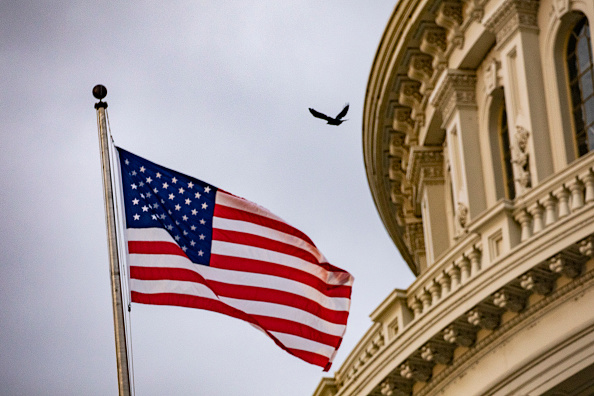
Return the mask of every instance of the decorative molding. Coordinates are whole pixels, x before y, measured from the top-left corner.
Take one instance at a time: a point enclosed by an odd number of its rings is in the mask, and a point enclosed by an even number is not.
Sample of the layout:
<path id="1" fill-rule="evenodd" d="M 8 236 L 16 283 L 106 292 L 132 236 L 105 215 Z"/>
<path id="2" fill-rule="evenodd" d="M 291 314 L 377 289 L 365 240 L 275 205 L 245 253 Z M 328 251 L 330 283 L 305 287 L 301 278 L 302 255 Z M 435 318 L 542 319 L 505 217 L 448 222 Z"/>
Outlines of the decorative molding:
<path id="1" fill-rule="evenodd" d="M 507 286 L 497 292 L 493 296 L 493 304 L 498 307 L 506 310 L 512 312 L 521 312 L 525 308 L 528 295 L 529 294 L 513 286 Z"/>
<path id="2" fill-rule="evenodd" d="M 476 84 L 477 80 L 475 72 L 463 71 L 448 69 L 444 74 L 440 80 L 431 99 L 431 104 L 436 107 L 441 111 L 444 120 L 449 119 L 455 108 L 468 106 L 472 107 L 476 107 Z"/>
<path id="3" fill-rule="evenodd" d="M 416 53 L 413 52 L 409 60 L 407 73 L 408 77 L 421 83 L 420 92 L 425 95 L 429 94 L 432 88 L 431 81 L 434 71 L 432 64 L 433 60 L 431 56 L 420 52 Z"/>
<path id="4" fill-rule="evenodd" d="M 484 82 L 486 91 L 489 95 L 498 88 L 502 87 L 502 80 L 500 75 L 501 67 L 501 62 L 495 59 L 493 59 L 488 65 L 485 70 L 484 77 Z"/>
<path id="5" fill-rule="evenodd" d="M 492 16 L 485 23 L 486 28 L 496 35 L 496 41 L 499 46 L 506 42 L 510 38 L 513 33 L 522 28 L 537 30 L 537 13 L 539 5 L 539 0 L 506 0 Z"/>
<path id="6" fill-rule="evenodd" d="M 554 276 L 549 272 L 536 268 L 529 271 L 525 274 L 520 277 L 520 284 L 522 288 L 528 291 L 536 293 L 542 295 L 547 295 L 553 290 Z"/>
<path id="7" fill-rule="evenodd" d="M 476 337 L 476 331 L 472 328 L 470 324 L 464 324 L 459 322 L 455 322 L 450 325 L 444 329 L 443 334 L 443 339 L 447 342 L 451 344 L 455 344 L 460 346 L 469 347 L 475 343 Z"/>
<path id="8" fill-rule="evenodd" d="M 449 364 L 452 360 L 455 347 L 450 343 L 434 341 L 431 341 L 421 348 L 421 356 L 424 360 L 440 364 Z"/>
<path id="9" fill-rule="evenodd" d="M 464 42 L 464 36 L 461 30 L 461 26 L 463 22 L 463 4 L 458 0 L 446 0 L 440 4 L 435 21 L 437 25 L 447 29 L 448 32 L 447 37 L 448 42 L 454 46 L 462 49 Z"/>
<path id="10" fill-rule="evenodd" d="M 437 26 L 430 27 L 426 27 L 423 32 L 419 49 L 425 53 L 431 55 L 433 58 L 432 65 L 433 69 L 437 70 L 438 72 L 445 69 L 447 64 L 446 54 L 447 44 L 447 35 L 445 29 Z"/>
<path id="11" fill-rule="evenodd" d="M 443 161 L 444 159 L 442 147 L 435 147 L 413 146 L 410 151 L 407 173 L 406 176 L 410 183 L 415 187 L 417 192 L 422 191 L 422 185 L 434 183 L 443 183 L 444 177 L 444 170 Z M 420 198 L 417 196 L 416 202 Z"/>
<path id="12" fill-rule="evenodd" d="M 400 370 L 400 374 L 403 378 L 420 382 L 424 382 L 428 381 L 432 374 L 432 364 L 428 362 L 421 359 L 410 358 L 405 361 L 399 368 Z"/>

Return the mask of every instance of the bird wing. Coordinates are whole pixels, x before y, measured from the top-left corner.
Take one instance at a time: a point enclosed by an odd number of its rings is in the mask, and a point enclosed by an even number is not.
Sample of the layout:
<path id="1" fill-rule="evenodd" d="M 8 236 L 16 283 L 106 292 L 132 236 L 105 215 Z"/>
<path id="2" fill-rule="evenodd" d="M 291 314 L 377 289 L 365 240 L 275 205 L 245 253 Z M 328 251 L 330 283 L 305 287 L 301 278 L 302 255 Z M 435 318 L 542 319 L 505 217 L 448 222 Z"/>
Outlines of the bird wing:
<path id="1" fill-rule="evenodd" d="M 332 118 L 324 114 L 319 112 L 312 108 L 309 108 L 310 113 L 314 116 L 314 117 L 323 119 L 327 121 L 332 120 Z"/>
<path id="2" fill-rule="evenodd" d="M 343 109 L 336 117 L 338 120 L 344 117 L 347 113 L 349 108 L 349 104 L 347 103 Z"/>

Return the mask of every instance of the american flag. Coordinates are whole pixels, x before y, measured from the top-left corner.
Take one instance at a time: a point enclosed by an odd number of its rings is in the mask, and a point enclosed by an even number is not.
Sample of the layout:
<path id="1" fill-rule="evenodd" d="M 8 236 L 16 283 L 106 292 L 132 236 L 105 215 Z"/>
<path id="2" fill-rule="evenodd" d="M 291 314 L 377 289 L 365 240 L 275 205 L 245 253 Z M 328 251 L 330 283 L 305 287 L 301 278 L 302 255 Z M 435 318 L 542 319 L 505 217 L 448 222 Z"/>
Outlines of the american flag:
<path id="1" fill-rule="evenodd" d="M 179 306 L 211 310 L 247 321 L 265 333 L 282 349 L 307 362 L 329 369 L 346 329 L 353 278 L 349 273 L 330 264 L 307 236 L 264 208 L 197 179 L 158 165 L 117 147 L 119 153 L 126 222 L 131 299 L 138 303 Z"/>

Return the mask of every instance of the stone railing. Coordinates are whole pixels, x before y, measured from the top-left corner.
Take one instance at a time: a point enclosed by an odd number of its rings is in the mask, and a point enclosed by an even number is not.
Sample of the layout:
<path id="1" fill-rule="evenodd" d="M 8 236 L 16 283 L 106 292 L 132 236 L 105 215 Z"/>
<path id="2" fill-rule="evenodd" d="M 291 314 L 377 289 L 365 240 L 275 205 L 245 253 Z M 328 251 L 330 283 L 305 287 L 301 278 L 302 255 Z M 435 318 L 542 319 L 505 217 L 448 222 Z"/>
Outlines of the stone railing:
<path id="1" fill-rule="evenodd" d="M 586 206 L 594 202 L 594 157 L 592 152 L 587 159 L 581 159 L 575 166 L 571 166 L 542 183 L 519 198 L 515 205 L 514 218 L 521 226 L 521 242 L 526 241 L 535 236 L 548 227 L 568 216 L 577 212 Z"/>
<path id="2" fill-rule="evenodd" d="M 337 374 L 338 384 L 339 388 L 347 382 L 355 378 L 368 361 L 385 345 L 385 336 L 383 332 L 383 327 L 381 323 L 376 322 L 359 343 L 348 359 Z"/>
<path id="3" fill-rule="evenodd" d="M 416 320 L 438 303 L 442 299 L 452 293 L 480 272 L 482 265 L 482 248 L 480 235 L 473 233 L 467 235 L 452 249 L 432 264 L 431 268 L 415 281 L 408 290 L 408 306 L 414 314 L 414 319 Z"/>
<path id="4" fill-rule="evenodd" d="M 527 241 L 546 228 L 594 203 L 594 152 L 586 158 L 582 158 L 573 165 L 544 181 L 516 200 L 512 210 L 505 205 L 501 205 L 483 216 L 476 224 L 469 224 L 470 232 L 458 241 L 455 246 L 435 261 L 408 289 L 407 303 L 416 321 L 440 301 L 479 274 L 482 269 L 491 265 L 488 255 L 483 254 L 482 226 L 498 216 L 502 219 L 509 216 L 508 212 L 513 212 L 513 218 L 520 227 L 521 235 L 518 241 L 510 243 L 512 250 L 513 245 Z"/>

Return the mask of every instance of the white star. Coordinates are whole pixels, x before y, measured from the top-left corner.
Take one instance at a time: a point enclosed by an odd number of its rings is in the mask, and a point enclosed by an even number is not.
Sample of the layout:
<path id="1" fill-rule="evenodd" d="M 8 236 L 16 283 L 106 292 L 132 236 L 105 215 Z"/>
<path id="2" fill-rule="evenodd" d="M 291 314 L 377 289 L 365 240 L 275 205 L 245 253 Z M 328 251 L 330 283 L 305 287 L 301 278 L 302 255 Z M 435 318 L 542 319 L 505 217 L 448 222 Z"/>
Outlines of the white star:
<path id="1" fill-rule="evenodd" d="M 205 235 L 203 234 L 202 234 L 199 236 L 200 240 L 204 240 L 205 239 Z"/>
<path id="2" fill-rule="evenodd" d="M 128 164 L 130 163 L 128 159 L 126 159 L 125 162 L 126 165 L 130 165 Z"/>
<path id="3" fill-rule="evenodd" d="M 173 228 L 173 227 L 171 224 L 167 226 L 167 228 L 168 230 L 172 230 Z"/>
<path id="4" fill-rule="evenodd" d="M 175 184 L 177 181 L 176 177 L 173 177 L 172 179 L 172 183 Z"/>
<path id="5" fill-rule="evenodd" d="M 185 191 L 183 188 L 179 188 L 179 194 L 183 194 Z"/>
<path id="6" fill-rule="evenodd" d="M 194 185 L 193 182 L 189 182 L 188 184 L 188 188 L 191 188 L 189 189 L 193 188 Z"/>
<path id="7" fill-rule="evenodd" d="M 148 208 L 145 204 L 142 208 L 143 212 L 147 212 L 148 210 Z"/>
<path id="8" fill-rule="evenodd" d="M 163 212 L 160 217 L 162 218 L 160 219 L 165 219 L 166 216 Z"/>
<path id="9" fill-rule="evenodd" d="M 146 181 L 149 185 L 152 181 L 152 178 L 150 176 L 146 178 Z"/>
<path id="10" fill-rule="evenodd" d="M 194 246 L 196 244 L 195 241 L 191 240 L 190 242 L 191 246 Z"/>
<path id="11" fill-rule="evenodd" d="M 191 201 L 188 197 L 185 201 L 186 204 L 189 205 L 190 205 Z"/>
<path id="12" fill-rule="evenodd" d="M 152 220 L 157 220 L 157 216 L 153 214 L 154 215 L 151 215 Z"/>
<path id="13" fill-rule="evenodd" d="M 194 225 L 192 225 L 191 228 L 192 231 L 195 231 L 196 230 L 196 226 Z"/>
<path id="14" fill-rule="evenodd" d="M 204 189 L 205 192 L 208 193 L 210 192 L 211 188 L 208 186 L 207 185 Z"/>
<path id="15" fill-rule="evenodd" d="M 140 181 L 139 184 L 140 187 L 144 186 L 144 182 Z"/>
<path id="16" fill-rule="evenodd" d="M 173 200 L 175 198 L 174 194 L 170 194 L 169 197 L 170 200 Z"/>
<path id="17" fill-rule="evenodd" d="M 135 176 L 137 174 L 135 170 L 134 169 L 131 173 L 132 176 Z"/>
<path id="18" fill-rule="evenodd" d="M 138 205 L 139 201 L 136 197 L 135 199 L 132 200 L 133 204 L 134 205 Z"/>
<path id="19" fill-rule="evenodd" d="M 146 196 L 142 193 L 141 192 L 140 197 L 144 199 L 145 197 Z"/>
<path id="20" fill-rule="evenodd" d="M 136 183 L 135 185 L 134 182 L 131 186 L 132 189 L 137 189 Z"/>
<path id="21" fill-rule="evenodd" d="M 202 195 L 198 192 L 195 193 L 195 198 L 199 199 L 201 196 Z"/>
<path id="22" fill-rule="evenodd" d="M 187 247 L 185 245 L 183 247 L 182 245 L 182 249 L 185 253 L 187 249 Z"/>
<path id="23" fill-rule="evenodd" d="M 188 234 L 188 233 L 185 229 L 183 232 L 184 237 L 185 236 L 189 235 Z"/>
<path id="24" fill-rule="evenodd" d="M 188 217 L 185 215 L 183 215 L 182 218 L 185 222 L 186 221 L 188 220 Z"/>
<path id="25" fill-rule="evenodd" d="M 201 249 L 199 252 L 198 250 L 198 255 L 201 256 L 203 256 L 204 253 Z"/>
<path id="26" fill-rule="evenodd" d="M 198 212 L 196 209 L 192 209 L 191 213 L 193 214 L 191 215 L 197 215 L 197 211 Z"/>
<path id="27" fill-rule="evenodd" d="M 146 197 L 149 198 L 153 195 L 149 192 L 147 192 Z"/>
<path id="28" fill-rule="evenodd" d="M 201 225 L 205 225 L 206 223 L 207 222 L 203 219 L 202 219 L 199 221 Z"/>
<path id="29" fill-rule="evenodd" d="M 141 166 L 140 171 L 142 173 L 144 173 L 146 169 L 144 166 Z"/>
<path id="30" fill-rule="evenodd" d="M 158 193 L 159 190 L 156 188 L 153 189 L 153 190 L 155 194 Z"/>
<path id="31" fill-rule="evenodd" d="M 157 178 L 161 178 L 161 174 L 158 172 L 157 171 L 156 176 Z"/>
<path id="32" fill-rule="evenodd" d="M 136 214 L 133 215 L 134 220 L 138 220 L 140 219 L 140 215 Z"/>
<path id="33" fill-rule="evenodd" d="M 169 185 L 167 184 L 169 183 L 164 182 L 166 183 L 162 183 L 164 184 L 162 185 L 164 189 L 167 189 Z"/>
<path id="34" fill-rule="evenodd" d="M 202 209 L 207 209 L 208 206 L 207 203 L 203 203 L 202 205 Z"/>
<path id="35" fill-rule="evenodd" d="M 178 204 L 175 205 L 175 210 L 179 211 L 180 209 L 181 211 L 181 206 Z"/>
<path id="36" fill-rule="evenodd" d="M 173 238 L 177 241 L 179 241 L 180 240 L 180 236 L 178 235 L 177 235 Z"/>

